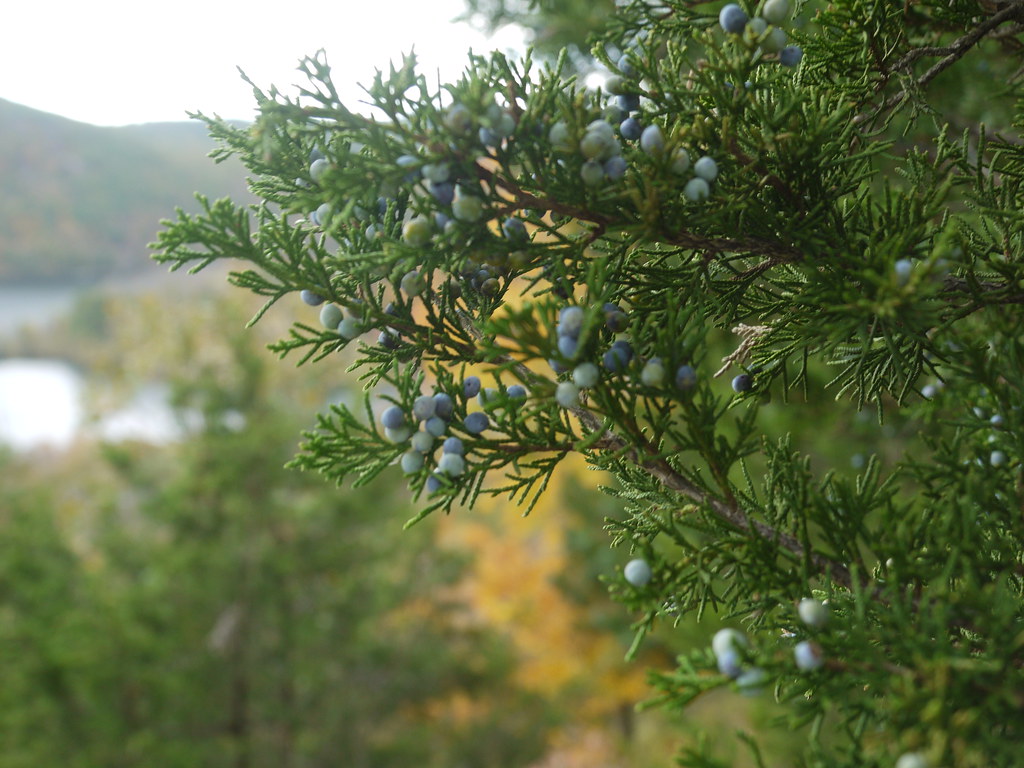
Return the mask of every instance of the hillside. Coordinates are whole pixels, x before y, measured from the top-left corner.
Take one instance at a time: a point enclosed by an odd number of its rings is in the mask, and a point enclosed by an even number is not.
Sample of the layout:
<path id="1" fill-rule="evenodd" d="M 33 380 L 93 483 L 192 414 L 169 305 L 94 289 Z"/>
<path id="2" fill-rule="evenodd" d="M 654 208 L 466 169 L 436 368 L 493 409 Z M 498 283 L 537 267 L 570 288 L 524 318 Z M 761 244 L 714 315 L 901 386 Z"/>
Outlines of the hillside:
<path id="1" fill-rule="evenodd" d="M 154 239 L 161 219 L 172 215 L 175 207 L 192 200 L 196 190 L 211 197 L 245 195 L 244 171 L 238 163 L 215 164 L 205 156 L 213 146 L 201 123 L 169 123 L 109 128 L 80 123 L 0 99 L 0 283 L 88 283 L 114 275 L 149 269 L 146 245 Z"/>

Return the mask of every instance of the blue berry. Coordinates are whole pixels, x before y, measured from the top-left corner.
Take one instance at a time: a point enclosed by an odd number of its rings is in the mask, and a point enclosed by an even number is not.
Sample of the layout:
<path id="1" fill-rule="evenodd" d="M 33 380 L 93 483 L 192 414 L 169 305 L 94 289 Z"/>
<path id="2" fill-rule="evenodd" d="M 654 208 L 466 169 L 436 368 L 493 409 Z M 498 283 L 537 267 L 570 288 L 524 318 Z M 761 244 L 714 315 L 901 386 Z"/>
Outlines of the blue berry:
<path id="1" fill-rule="evenodd" d="M 516 384 L 508 387 L 507 392 L 508 397 L 512 399 L 519 400 L 526 399 L 527 395 L 527 390 L 521 385 Z"/>
<path id="2" fill-rule="evenodd" d="M 400 336 L 392 330 L 385 330 L 380 332 L 378 339 L 378 344 L 388 350 L 396 350 L 400 345 Z"/>
<path id="3" fill-rule="evenodd" d="M 581 331 L 585 317 L 585 314 L 582 308 L 577 306 L 570 306 L 562 309 L 559 314 L 559 322 L 557 328 L 557 334 L 560 336 L 565 336 L 577 338 Z"/>
<path id="4" fill-rule="evenodd" d="M 435 403 L 435 415 L 444 420 L 449 420 L 453 413 L 454 407 L 454 403 L 452 399 L 447 393 L 439 392 L 433 396 Z"/>
<path id="5" fill-rule="evenodd" d="M 624 568 L 624 576 L 627 582 L 636 587 L 641 588 L 647 585 L 650 581 L 652 577 L 652 571 L 648 563 L 644 559 L 637 558 L 628 562 Z"/>
<path id="6" fill-rule="evenodd" d="M 696 176 L 701 178 L 708 182 L 712 182 L 717 178 L 718 172 L 717 164 L 714 159 L 709 156 L 703 156 L 694 163 L 693 170 Z"/>
<path id="7" fill-rule="evenodd" d="M 694 388 L 697 384 L 697 374 L 694 368 L 688 364 L 683 364 L 676 370 L 675 381 L 677 387 L 684 390 L 689 390 Z"/>
<path id="8" fill-rule="evenodd" d="M 415 156 L 409 155 L 400 155 L 395 162 L 401 168 L 411 168 L 419 162 Z M 403 177 L 403 181 L 410 182 L 416 180 L 418 173 L 414 170 L 409 170 Z"/>
<path id="9" fill-rule="evenodd" d="M 578 351 L 578 340 L 572 336 L 564 335 L 559 337 L 557 345 L 559 353 L 562 357 L 570 360 L 574 358 Z"/>
<path id="10" fill-rule="evenodd" d="M 463 382 L 463 390 L 464 396 L 468 399 L 476 396 L 480 391 L 481 387 L 481 383 L 479 378 L 475 376 L 468 376 Z"/>
<path id="11" fill-rule="evenodd" d="M 779 51 L 779 61 L 783 66 L 794 67 L 798 65 L 802 58 L 803 54 L 802 49 L 798 46 L 788 46 Z"/>
<path id="12" fill-rule="evenodd" d="M 639 110 L 640 108 L 640 95 L 636 93 L 630 93 L 626 94 L 617 95 L 616 103 L 619 108 L 626 113 Z"/>
<path id="13" fill-rule="evenodd" d="M 501 138 L 490 129 L 486 127 L 481 127 L 478 131 L 478 139 L 481 145 L 488 147 L 495 147 L 499 146 L 501 142 Z"/>
<path id="14" fill-rule="evenodd" d="M 824 656 L 820 646 L 810 641 L 801 641 L 794 648 L 794 655 L 796 666 L 802 671 L 812 671 L 821 667 L 824 663 Z"/>
<path id="15" fill-rule="evenodd" d="M 731 385 L 734 391 L 738 393 L 742 393 L 750 391 L 753 387 L 753 378 L 748 374 L 740 374 L 733 378 Z"/>
<path id="16" fill-rule="evenodd" d="M 426 420 L 424 424 L 424 429 L 431 435 L 438 438 L 444 435 L 447 428 L 447 424 L 445 420 L 437 416 L 435 416 Z"/>
<path id="17" fill-rule="evenodd" d="M 323 176 L 330 166 L 329 162 L 325 159 L 321 157 L 313 160 L 309 168 L 309 173 L 310 177 L 314 182 L 319 183 Z"/>
<path id="18" fill-rule="evenodd" d="M 740 654 L 733 649 L 729 649 L 717 656 L 717 665 L 720 673 L 734 679 L 738 678 L 742 673 L 742 660 Z"/>
<path id="19" fill-rule="evenodd" d="M 468 133 L 472 126 L 473 122 L 473 117 L 469 109 L 462 104 L 456 103 L 450 107 L 444 118 L 444 125 L 454 133 L 460 135 Z"/>
<path id="20" fill-rule="evenodd" d="M 436 412 L 436 402 L 433 396 L 427 395 L 421 395 L 414 401 L 412 410 L 415 417 L 418 421 L 424 421 L 434 416 Z"/>
<path id="21" fill-rule="evenodd" d="M 798 614 L 802 622 L 810 627 L 819 628 L 823 627 L 827 623 L 829 616 L 829 610 L 827 606 L 820 601 L 812 598 L 803 598 L 798 605 Z"/>
<path id="22" fill-rule="evenodd" d="M 656 124 L 652 124 L 644 128 L 640 137 L 640 146 L 643 152 L 651 156 L 660 156 L 664 150 L 664 138 L 660 127 Z"/>
<path id="23" fill-rule="evenodd" d="M 617 66 L 622 75 L 628 78 L 635 78 L 638 73 L 636 69 L 631 62 L 629 54 L 624 54 L 618 59 Z"/>
<path id="24" fill-rule="evenodd" d="M 437 465 L 437 471 L 449 477 L 457 477 L 461 475 L 465 472 L 466 466 L 463 456 L 458 454 L 457 453 L 443 453 Z"/>
<path id="25" fill-rule="evenodd" d="M 635 141 L 639 139 L 643 131 L 643 126 L 635 117 L 629 117 L 621 123 L 619 128 L 621 137 L 629 141 Z"/>
<path id="26" fill-rule="evenodd" d="M 325 301 L 320 295 L 310 290 L 302 290 L 300 294 L 301 301 L 310 306 L 319 306 Z"/>
<path id="27" fill-rule="evenodd" d="M 553 371 L 557 374 L 561 374 L 566 372 L 568 368 L 556 359 L 548 359 L 548 364 Z"/>
<path id="28" fill-rule="evenodd" d="M 455 193 L 455 185 L 450 182 L 436 183 L 430 182 L 427 187 L 430 195 L 439 203 L 443 205 L 452 205 Z M 438 226 L 443 229 L 443 224 Z"/>
<path id="29" fill-rule="evenodd" d="M 990 454 L 990 464 L 994 467 L 999 467 L 1004 465 L 1007 463 L 1008 457 L 1003 451 L 995 450 Z"/>
<path id="30" fill-rule="evenodd" d="M 715 633 L 712 639 L 712 649 L 717 658 L 730 650 L 736 651 L 740 651 L 748 645 L 746 637 L 738 630 L 731 628 L 724 628 Z"/>
<path id="31" fill-rule="evenodd" d="M 614 156 L 605 161 L 603 168 L 606 178 L 613 180 L 618 180 L 623 178 L 628 167 L 627 161 L 622 156 Z"/>
<path id="32" fill-rule="evenodd" d="M 606 304 L 604 308 L 606 327 L 614 333 L 622 333 L 628 326 L 628 317 L 616 304 Z"/>
<path id="33" fill-rule="evenodd" d="M 405 274 L 400 281 L 400 290 L 410 298 L 420 295 L 426 288 L 426 283 L 423 277 L 417 271 L 413 270 Z"/>
<path id="34" fill-rule="evenodd" d="M 394 443 L 401 443 L 407 441 L 412 434 L 413 430 L 408 426 L 402 426 L 397 428 L 391 428 L 385 427 L 384 432 L 387 439 Z"/>
<path id="35" fill-rule="evenodd" d="M 402 455 L 400 462 L 401 467 L 404 473 L 409 474 L 414 474 L 423 468 L 425 461 L 423 454 L 414 450 L 411 450 Z"/>
<path id="36" fill-rule="evenodd" d="M 722 8 L 719 15 L 719 22 L 722 28 L 727 32 L 734 34 L 738 34 L 742 33 L 748 20 L 747 15 L 737 3 L 730 3 Z"/>
<path id="37" fill-rule="evenodd" d="M 631 346 L 628 341 L 621 340 L 613 343 L 610 349 L 605 352 L 603 356 L 604 367 L 613 372 L 620 372 L 627 366 L 632 359 L 633 355 L 633 351 Z"/>
<path id="38" fill-rule="evenodd" d="M 510 240 L 521 242 L 525 241 L 529 239 L 529 234 L 522 220 L 514 217 L 508 217 L 502 224 L 502 230 L 506 237 Z"/>
<path id="39" fill-rule="evenodd" d="M 389 429 L 398 429 L 405 425 L 405 417 L 404 413 L 400 407 L 396 405 L 392 405 L 382 413 L 380 419 L 382 426 Z"/>
<path id="40" fill-rule="evenodd" d="M 913 269 L 913 263 L 909 258 L 904 258 L 896 261 L 893 268 L 897 278 L 897 281 L 901 284 L 905 284 L 909 279 Z"/>
<path id="41" fill-rule="evenodd" d="M 348 340 L 354 339 L 361 335 L 364 331 L 362 320 L 352 316 L 345 316 L 337 326 L 337 332 L 344 338 Z"/>
<path id="42" fill-rule="evenodd" d="M 434 474 L 428 476 L 425 484 L 425 488 L 429 495 L 441 490 L 443 484 L 440 478 Z"/>
<path id="43" fill-rule="evenodd" d="M 464 455 L 465 451 L 463 442 L 460 438 L 452 436 L 446 439 L 442 446 L 442 452 L 460 455 Z"/>
<path id="44" fill-rule="evenodd" d="M 710 187 L 707 181 L 699 176 L 690 180 L 686 185 L 684 189 L 684 196 L 689 200 L 693 202 L 700 202 L 706 199 L 710 196 Z"/>
<path id="45" fill-rule="evenodd" d="M 472 434 L 477 435 L 481 433 L 489 427 L 489 419 L 486 413 L 480 412 L 475 412 L 467 415 L 463 425 L 466 431 Z"/>
<path id="46" fill-rule="evenodd" d="M 422 431 L 417 431 L 412 435 L 411 442 L 411 446 L 413 450 L 426 454 L 433 449 L 434 441 L 434 436 Z"/>

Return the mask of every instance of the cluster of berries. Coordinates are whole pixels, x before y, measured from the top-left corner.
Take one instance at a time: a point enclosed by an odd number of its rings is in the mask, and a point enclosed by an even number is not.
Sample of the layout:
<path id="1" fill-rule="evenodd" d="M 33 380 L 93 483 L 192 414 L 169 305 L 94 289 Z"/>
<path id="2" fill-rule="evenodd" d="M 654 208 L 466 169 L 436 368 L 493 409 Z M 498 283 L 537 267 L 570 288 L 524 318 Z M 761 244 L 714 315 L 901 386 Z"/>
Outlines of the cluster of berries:
<path id="1" fill-rule="evenodd" d="M 758 667 L 744 667 L 743 656 L 749 644 L 745 635 L 735 629 L 725 628 L 716 633 L 712 641 L 712 648 L 720 673 L 735 680 L 742 693 L 754 694 L 766 677 L 765 671 Z M 824 665 L 824 656 L 820 645 L 812 641 L 804 640 L 797 643 L 793 649 L 794 661 L 798 669 L 805 672 L 813 671 Z M 798 614 L 802 622 L 809 627 L 820 630 L 827 622 L 829 615 L 828 607 L 820 601 L 810 598 L 803 598 L 798 605 Z"/>
<path id="2" fill-rule="evenodd" d="M 594 387 L 600 381 L 602 368 L 609 374 L 623 374 L 635 359 L 635 353 L 631 343 L 626 339 L 619 338 L 613 341 L 601 358 L 601 367 L 590 361 L 581 362 L 571 368 L 571 378 L 558 383 L 555 394 L 556 402 L 565 409 L 578 405 L 580 390 Z M 580 340 L 586 317 L 584 309 L 578 306 L 568 306 L 560 311 L 556 332 L 558 356 L 547 361 L 557 375 L 570 371 L 570 367 L 565 364 L 578 358 L 580 351 Z M 664 384 L 666 371 L 663 361 L 658 357 L 652 357 L 645 362 L 638 376 L 645 387 L 656 388 Z M 621 334 L 628 326 L 628 316 L 616 303 L 605 303 L 602 308 L 604 319 L 604 328 L 614 334 Z M 692 365 L 685 363 L 678 366 L 675 372 L 674 383 L 677 388 L 684 391 L 692 390 L 698 384 L 697 373 Z"/>
<path id="3" fill-rule="evenodd" d="M 413 401 L 409 414 L 399 405 L 391 405 L 380 414 L 380 422 L 384 429 L 385 437 L 395 443 L 409 443 L 410 449 L 401 456 L 400 464 L 405 474 L 415 474 L 422 470 L 435 450 L 437 441 L 444 438 L 441 457 L 437 460 L 434 473 L 428 481 L 428 490 L 435 490 L 441 486 L 441 476 L 451 479 L 459 477 L 466 471 L 465 452 L 462 440 L 456 436 L 446 436 L 455 414 L 455 402 L 447 392 L 438 392 L 432 395 L 421 395 Z M 490 425 L 486 414 L 475 412 L 467 415 L 460 427 L 468 434 L 479 434 Z"/>
<path id="4" fill-rule="evenodd" d="M 386 438 L 394 443 L 409 443 L 409 448 L 400 459 L 400 467 L 408 475 L 417 474 L 431 462 L 435 467 L 426 482 L 426 489 L 430 494 L 440 489 L 445 481 L 451 481 L 463 475 L 467 471 L 465 443 L 463 437 L 448 434 L 450 430 L 456 430 L 471 439 L 480 435 L 492 426 L 490 416 L 484 411 L 468 412 L 460 422 L 456 422 L 456 401 L 449 393 L 441 391 L 418 396 L 407 409 L 397 405 L 388 406 L 378 417 Z M 504 390 L 504 397 L 495 389 L 484 389 L 478 376 L 467 376 L 462 383 L 463 412 L 474 397 L 485 410 L 490 410 L 501 404 L 520 403 L 527 399 L 527 390 L 520 385 L 513 385 Z M 441 441 L 441 455 L 434 461 L 438 441 Z"/>
<path id="5" fill-rule="evenodd" d="M 783 66 L 794 67 L 802 60 L 803 52 L 799 46 L 787 44 L 786 32 L 780 27 L 789 19 L 790 9 L 788 0 L 767 0 L 762 8 L 761 15 L 750 18 L 738 3 L 729 3 L 722 8 L 719 14 L 719 23 L 723 30 L 729 33 L 746 37 L 757 44 L 762 51 L 772 54 L 778 54 L 778 60 Z"/>

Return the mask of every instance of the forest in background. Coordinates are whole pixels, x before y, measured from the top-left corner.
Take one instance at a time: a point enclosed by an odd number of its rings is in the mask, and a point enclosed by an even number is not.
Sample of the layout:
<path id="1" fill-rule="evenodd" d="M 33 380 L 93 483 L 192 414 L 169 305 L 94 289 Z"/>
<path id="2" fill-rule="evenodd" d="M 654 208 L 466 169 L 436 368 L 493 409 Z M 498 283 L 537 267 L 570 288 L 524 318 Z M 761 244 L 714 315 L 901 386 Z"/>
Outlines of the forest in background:
<path id="1" fill-rule="evenodd" d="M 214 146 L 202 125 L 188 121 L 120 127 L 99 127 L 77 122 L 0 99 L 0 176 L 3 180 L 3 193 L 0 197 L 0 284 L 91 284 L 111 277 L 155 270 L 144 255 L 160 220 L 172 215 L 177 205 L 189 210 L 194 192 L 202 189 L 211 199 L 229 195 L 246 198 L 245 176 L 237 163 L 214 164 L 205 156 Z"/>

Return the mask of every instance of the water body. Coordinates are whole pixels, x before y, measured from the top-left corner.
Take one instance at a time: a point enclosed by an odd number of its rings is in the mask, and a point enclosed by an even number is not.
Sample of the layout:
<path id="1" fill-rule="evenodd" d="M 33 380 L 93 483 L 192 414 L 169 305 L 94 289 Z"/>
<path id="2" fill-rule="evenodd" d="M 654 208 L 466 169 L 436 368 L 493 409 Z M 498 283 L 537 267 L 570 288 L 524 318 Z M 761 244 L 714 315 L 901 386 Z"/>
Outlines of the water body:
<path id="1" fill-rule="evenodd" d="M 0 336 L 8 335 L 28 326 L 42 327 L 55 318 L 69 312 L 83 292 L 83 288 L 76 286 L 0 286 Z"/>
<path id="2" fill-rule="evenodd" d="M 22 451 L 43 447 L 65 448 L 73 441 L 82 424 L 84 413 L 82 402 L 83 384 L 81 374 L 68 363 L 56 360 L 7 359 L 0 362 L 0 439 L 15 450 Z"/>
<path id="3" fill-rule="evenodd" d="M 81 436 L 117 441 L 130 440 L 165 442 L 179 439 L 193 426 L 169 408 L 166 390 L 159 386 L 143 387 L 120 409 L 89 422 L 85 404 L 86 383 L 81 372 L 65 360 L 0 359 L 0 441 L 19 452 L 43 448 L 64 449 Z M 139 292 L 154 288 L 165 275 L 152 272 L 101 286 L 0 286 L 0 336 L 10 335 L 28 327 L 41 328 L 70 311 L 84 293 L 91 290 L 110 290 Z"/>

